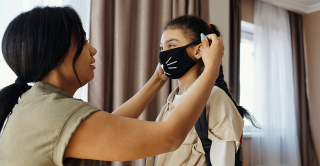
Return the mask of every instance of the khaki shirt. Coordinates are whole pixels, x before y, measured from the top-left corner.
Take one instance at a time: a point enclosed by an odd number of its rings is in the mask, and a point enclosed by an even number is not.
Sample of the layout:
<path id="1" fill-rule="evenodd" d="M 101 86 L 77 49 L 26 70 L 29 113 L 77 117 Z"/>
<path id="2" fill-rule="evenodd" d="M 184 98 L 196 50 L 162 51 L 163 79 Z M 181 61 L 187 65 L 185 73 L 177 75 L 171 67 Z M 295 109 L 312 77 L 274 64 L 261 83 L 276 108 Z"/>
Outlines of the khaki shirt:
<path id="1" fill-rule="evenodd" d="M 216 86 L 212 90 L 206 106 L 207 110 L 208 132 L 208 137 L 213 141 L 234 141 L 235 147 L 236 152 L 240 144 L 240 139 L 243 129 L 244 121 L 232 101 L 228 96 L 223 90 Z M 147 158 L 146 166 L 205 166 L 207 165 L 201 141 L 196 132 L 195 128 L 193 127 L 180 147 L 176 151 L 162 154 L 155 156 Z M 159 122 L 163 121 L 167 118 L 170 113 L 188 94 L 193 87 L 194 82 L 180 97 L 173 101 L 175 95 L 179 89 L 177 88 L 170 94 L 165 105 L 158 116 L 156 121 Z"/>
<path id="2" fill-rule="evenodd" d="M 100 109 L 93 106 L 86 102 L 74 98 L 60 89 L 48 84 L 41 82 L 37 82 L 29 91 L 23 94 L 9 117 L 0 140 L 0 165 L 3 166 L 84 166 L 96 166 L 100 165 L 100 161 L 78 159 L 68 158 L 63 161 L 64 152 L 73 133 L 81 122 L 87 117 Z"/>

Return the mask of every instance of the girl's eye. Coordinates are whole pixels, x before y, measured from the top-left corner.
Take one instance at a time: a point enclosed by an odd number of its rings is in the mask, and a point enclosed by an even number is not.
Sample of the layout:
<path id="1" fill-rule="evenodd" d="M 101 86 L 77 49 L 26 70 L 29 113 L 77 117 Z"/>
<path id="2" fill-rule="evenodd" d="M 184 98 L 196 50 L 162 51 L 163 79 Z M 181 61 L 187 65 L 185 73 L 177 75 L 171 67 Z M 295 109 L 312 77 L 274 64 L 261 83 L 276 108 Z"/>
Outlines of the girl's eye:
<path id="1" fill-rule="evenodd" d="M 176 46 L 173 45 L 169 44 L 169 48 L 172 48 Z M 159 47 L 160 51 L 163 51 L 163 47 L 161 46 Z"/>

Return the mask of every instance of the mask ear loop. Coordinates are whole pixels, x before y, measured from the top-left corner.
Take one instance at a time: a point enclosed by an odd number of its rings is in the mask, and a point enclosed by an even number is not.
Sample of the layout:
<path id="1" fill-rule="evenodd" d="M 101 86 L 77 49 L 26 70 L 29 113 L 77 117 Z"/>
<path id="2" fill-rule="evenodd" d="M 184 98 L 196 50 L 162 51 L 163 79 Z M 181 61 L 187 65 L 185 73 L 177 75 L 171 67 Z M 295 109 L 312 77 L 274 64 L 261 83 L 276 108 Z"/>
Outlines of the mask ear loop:
<path id="1" fill-rule="evenodd" d="M 186 48 L 194 44 L 199 42 L 200 45 L 201 41 L 202 40 L 197 40 L 185 46 Z"/>
<path id="2" fill-rule="evenodd" d="M 193 42 L 183 47 L 183 48 L 187 48 L 192 45 L 196 43 L 200 42 L 199 45 L 201 42 L 201 40 L 197 40 Z M 195 62 L 195 64 L 202 60 L 202 59 L 201 57 L 198 61 L 194 61 L 193 59 L 188 56 L 187 55 L 188 58 Z"/>

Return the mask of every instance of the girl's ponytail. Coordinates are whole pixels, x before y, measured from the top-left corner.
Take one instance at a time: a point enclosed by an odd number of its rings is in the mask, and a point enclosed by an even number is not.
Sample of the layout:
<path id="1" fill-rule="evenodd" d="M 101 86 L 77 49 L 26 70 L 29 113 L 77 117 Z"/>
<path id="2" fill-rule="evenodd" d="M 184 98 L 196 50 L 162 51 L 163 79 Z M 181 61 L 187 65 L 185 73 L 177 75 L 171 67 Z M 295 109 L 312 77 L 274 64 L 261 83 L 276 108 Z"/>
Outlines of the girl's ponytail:
<path id="1" fill-rule="evenodd" d="M 221 64 L 220 66 L 219 75 L 215 83 L 215 85 L 219 87 L 220 88 L 225 91 L 225 92 L 230 98 L 236 107 L 238 111 L 242 117 L 243 119 L 244 117 L 249 120 L 254 127 L 261 129 L 260 125 L 259 125 L 255 119 L 246 109 L 239 105 L 234 101 L 230 92 L 228 88 L 227 84 L 224 79 L 223 68 Z"/>

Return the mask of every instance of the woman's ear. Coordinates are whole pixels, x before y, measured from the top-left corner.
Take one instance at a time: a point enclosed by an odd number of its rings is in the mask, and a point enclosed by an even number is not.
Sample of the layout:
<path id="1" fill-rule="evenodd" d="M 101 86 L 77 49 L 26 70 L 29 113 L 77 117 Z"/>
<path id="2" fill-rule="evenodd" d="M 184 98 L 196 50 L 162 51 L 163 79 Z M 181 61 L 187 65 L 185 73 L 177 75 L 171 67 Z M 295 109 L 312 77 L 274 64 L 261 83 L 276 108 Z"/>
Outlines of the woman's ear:
<path id="1" fill-rule="evenodd" d="M 196 46 L 195 59 L 198 60 L 201 58 L 202 58 L 203 48 L 203 44 L 201 43 Z"/>

